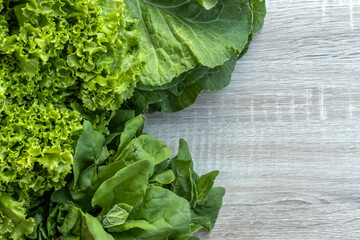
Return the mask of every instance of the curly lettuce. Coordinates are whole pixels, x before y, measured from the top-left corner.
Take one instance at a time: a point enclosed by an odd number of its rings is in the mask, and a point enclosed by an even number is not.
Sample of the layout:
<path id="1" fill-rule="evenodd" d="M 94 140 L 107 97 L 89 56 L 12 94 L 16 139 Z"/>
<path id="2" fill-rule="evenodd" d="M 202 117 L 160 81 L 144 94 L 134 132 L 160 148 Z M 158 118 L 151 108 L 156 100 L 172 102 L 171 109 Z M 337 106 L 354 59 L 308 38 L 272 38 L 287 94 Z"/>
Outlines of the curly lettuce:
<path id="1" fill-rule="evenodd" d="M 119 108 L 124 100 L 130 97 L 141 67 L 141 62 L 138 56 L 135 24 L 123 0 L 91 0 L 69 1 L 54 0 L 50 1 L 36 0 L 26 1 L 6 1 L 0 13 L 0 92 L 5 90 L 7 98 L 11 103 L 21 105 L 30 100 L 35 99 L 42 103 L 51 103 L 65 106 L 74 101 L 81 102 L 83 106 L 93 111 L 100 109 L 114 110 Z"/>
<path id="2" fill-rule="evenodd" d="M 34 218 L 27 218 L 27 211 L 25 207 L 25 201 L 17 201 L 8 194 L 0 192 L 0 239 L 21 239 L 23 234 L 32 234 L 35 224 Z"/>
<path id="3" fill-rule="evenodd" d="M 78 138 L 82 131 L 82 126 L 80 117 L 78 112 L 62 108 L 61 109 L 55 108 L 51 105 L 41 106 L 35 104 L 29 107 L 13 105 L 7 105 L 0 115 L 0 192 L 5 192 L 11 195 L 15 195 L 22 199 L 28 199 L 30 194 L 42 195 L 46 191 L 54 189 L 58 189 L 65 185 L 65 176 L 71 172 L 73 160 L 74 147 Z"/>

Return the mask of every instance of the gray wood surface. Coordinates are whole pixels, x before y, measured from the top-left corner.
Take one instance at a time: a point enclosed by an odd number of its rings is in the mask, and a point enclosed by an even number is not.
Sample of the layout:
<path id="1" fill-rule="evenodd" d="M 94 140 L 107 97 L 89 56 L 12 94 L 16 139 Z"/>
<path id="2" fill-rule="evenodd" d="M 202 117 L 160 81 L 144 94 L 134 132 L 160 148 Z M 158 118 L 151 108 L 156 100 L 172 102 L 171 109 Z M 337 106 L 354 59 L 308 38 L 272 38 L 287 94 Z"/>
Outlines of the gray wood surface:
<path id="1" fill-rule="evenodd" d="M 201 174 L 216 169 L 222 170 L 215 185 L 225 186 L 227 191 L 217 225 L 211 234 L 202 233 L 198 236 L 205 239 L 360 239 L 360 0 L 354 0 L 267 0 L 268 13 L 264 28 L 254 40 L 248 53 L 237 65 L 232 82 L 226 89 L 217 93 L 203 93 L 193 106 L 181 112 L 170 115 L 157 114 L 149 115 L 145 130 L 150 134 L 168 143 L 175 153 L 180 136 L 188 141 L 195 161 L 195 167 Z"/>

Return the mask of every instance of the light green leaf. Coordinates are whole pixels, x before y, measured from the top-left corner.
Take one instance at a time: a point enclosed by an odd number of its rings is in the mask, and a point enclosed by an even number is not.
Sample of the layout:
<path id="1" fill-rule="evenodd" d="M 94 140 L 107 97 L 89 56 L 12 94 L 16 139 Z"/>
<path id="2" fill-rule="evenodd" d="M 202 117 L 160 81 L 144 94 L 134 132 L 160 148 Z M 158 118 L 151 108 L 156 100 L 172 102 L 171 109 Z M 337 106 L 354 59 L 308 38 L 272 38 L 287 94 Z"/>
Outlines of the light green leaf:
<path id="1" fill-rule="evenodd" d="M 169 159 L 172 155 L 171 150 L 167 145 L 158 139 L 155 138 L 147 135 L 141 135 L 135 140 L 139 142 L 141 142 L 140 143 L 144 150 L 146 152 L 154 158 L 154 163 L 157 164 Z"/>
<path id="2" fill-rule="evenodd" d="M 161 184 L 159 185 L 169 184 L 175 180 L 175 176 L 172 170 L 170 169 L 166 170 L 166 171 L 155 174 L 150 178 L 149 182 L 154 183 Z"/>
<path id="3" fill-rule="evenodd" d="M 218 0 L 197 0 L 204 8 L 208 10 L 214 7 L 215 7 L 218 2 Z"/>
<path id="4" fill-rule="evenodd" d="M 83 214 L 82 215 L 82 226 L 81 239 L 92 240 L 114 240 L 114 238 L 104 230 L 100 222 L 94 217 L 87 213 Z"/>
<path id="5" fill-rule="evenodd" d="M 119 226 L 123 224 L 124 224 L 128 217 L 130 212 L 132 211 L 133 207 L 124 203 L 118 203 L 120 204 L 115 204 L 104 217 L 102 224 L 104 227 L 105 228 L 109 228 Z"/>
<path id="6" fill-rule="evenodd" d="M 30 106 L 8 105 L 0 112 L 0 191 L 13 194 L 15 191 L 20 198 L 27 200 L 29 195 L 35 192 L 40 196 L 46 191 L 54 189 L 59 189 L 66 184 L 65 178 L 72 170 L 74 147 L 78 138 L 83 130 L 82 122 L 78 112 L 66 109 L 59 109 L 50 104 L 40 105 L 34 103 Z"/>
<path id="7" fill-rule="evenodd" d="M 146 231 L 151 231 L 155 229 L 155 227 L 150 223 L 144 220 L 129 220 L 124 224 L 119 226 L 115 226 L 108 229 L 111 232 L 122 232 L 127 231 L 133 229 L 140 229 Z M 115 235 L 117 234 L 112 234 Z"/>
<path id="8" fill-rule="evenodd" d="M 27 219 L 26 210 L 24 206 L 24 202 L 20 202 L 16 200 L 6 193 L 0 191 L 0 220 L 1 224 L 0 229 L 0 236 L 6 239 L 12 239 L 17 240 L 22 239 L 23 235 L 28 235 L 32 233 L 35 226 L 35 220 L 31 218 Z"/>

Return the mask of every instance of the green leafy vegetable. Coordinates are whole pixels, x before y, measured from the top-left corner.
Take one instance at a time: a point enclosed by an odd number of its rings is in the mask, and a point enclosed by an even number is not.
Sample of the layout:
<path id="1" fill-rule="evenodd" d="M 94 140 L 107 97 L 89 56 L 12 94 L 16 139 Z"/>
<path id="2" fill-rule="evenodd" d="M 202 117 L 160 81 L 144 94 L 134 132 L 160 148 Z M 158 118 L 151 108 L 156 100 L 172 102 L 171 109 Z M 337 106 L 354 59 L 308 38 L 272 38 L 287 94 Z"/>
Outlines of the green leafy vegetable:
<path id="1" fill-rule="evenodd" d="M 147 191 L 144 200 L 132 213 L 129 220 L 144 221 L 149 224 L 148 229 L 151 227 L 151 230 L 139 229 L 134 228 L 127 231 L 121 231 L 121 229 L 113 229 L 117 232 L 114 235 L 116 239 L 155 239 L 167 239 L 172 236 L 177 236 L 187 232 L 190 221 L 191 212 L 190 212 L 189 203 L 184 199 L 179 197 L 175 194 L 168 190 L 157 186 L 150 186 Z M 126 228 L 126 222 L 123 227 Z"/>
<path id="2" fill-rule="evenodd" d="M 200 226 L 208 231 L 210 231 L 214 228 L 217 217 L 222 204 L 222 199 L 225 193 L 225 189 L 220 187 L 213 187 L 209 192 L 207 199 L 204 203 L 200 205 L 200 204 L 196 205 L 196 207 L 192 209 L 191 217 L 191 221 L 193 224 L 197 224 L 202 225 Z"/>
<path id="3" fill-rule="evenodd" d="M 146 90 L 136 89 L 133 96 L 130 101 L 129 105 L 139 113 L 160 111 L 165 113 L 169 113 L 179 111 L 193 104 L 202 91 L 210 91 L 214 92 L 220 90 L 229 84 L 231 79 L 231 75 L 234 69 L 237 58 L 235 54 L 232 58 L 222 65 L 219 66 L 212 69 L 207 67 L 199 67 L 184 73 L 172 81 L 168 86 L 175 85 L 169 88 L 154 90 Z"/>
<path id="4" fill-rule="evenodd" d="M 175 1 L 170 2 L 157 0 L 143 2 L 139 0 L 130 2 L 130 10 L 136 18 L 141 20 L 140 30 L 141 34 L 140 48 L 142 53 L 147 53 L 144 59 L 149 58 L 145 63 L 143 73 L 135 89 L 134 95 L 127 103 L 128 108 L 134 109 L 139 113 L 161 111 L 167 113 L 179 111 L 193 104 L 198 96 L 203 91 L 218 91 L 227 86 L 230 82 L 237 58 L 242 56 L 246 53 L 254 34 L 259 32 L 263 24 L 266 12 L 265 1 L 259 0 L 246 1 L 222 0 L 216 5 L 216 1 L 199 1 L 205 6 L 216 6 L 207 11 L 194 1 L 189 1 L 182 3 Z M 221 51 L 222 47 L 226 47 L 227 51 Z M 157 61 L 150 61 L 150 58 Z M 204 48 L 208 48 L 207 52 Z"/>
<path id="5" fill-rule="evenodd" d="M 65 183 L 65 176 L 71 172 L 73 159 L 74 147 L 78 137 L 82 131 L 81 119 L 77 112 L 66 109 L 56 109 L 52 105 L 42 106 L 35 104 L 27 108 L 14 105 L 7 105 L 0 114 L 0 182 L 0 191 L 5 192 L 11 195 L 16 195 L 21 199 L 29 200 L 29 195 L 37 194 L 38 196 L 47 191 L 61 188 Z"/>
<path id="6" fill-rule="evenodd" d="M 63 189 L 53 192 L 51 199 L 47 199 L 47 206 L 40 208 L 33 212 L 32 217 L 37 220 L 36 236 L 44 235 L 44 238 L 79 239 L 187 239 L 195 232 L 193 225 L 197 225 L 196 231 L 202 228 L 209 230 L 213 228 L 220 208 L 222 204 L 223 188 L 212 188 L 217 172 L 212 172 L 200 177 L 194 172 L 192 160 L 186 142 L 180 139 L 179 154 L 168 163 L 171 156 L 170 149 L 163 143 L 142 133 L 140 129 L 145 118 L 140 115 L 132 119 L 118 118 L 117 126 L 124 126 L 115 129 L 124 129 L 120 132 L 111 132 L 112 140 L 105 145 L 101 133 L 93 129 L 89 123 L 85 123 L 84 131 L 78 140 L 74 162 L 74 168 L 81 165 L 74 173 L 73 177 Z M 98 161 L 98 156 L 105 149 L 110 154 L 102 161 Z M 114 118 L 110 124 L 116 124 Z"/>
<path id="7" fill-rule="evenodd" d="M 81 102 L 83 106 L 91 110 L 102 109 L 118 109 L 123 101 L 131 96 L 141 65 L 140 59 L 137 55 L 137 30 L 133 27 L 135 23 L 122 0 L 105 0 L 93 1 L 87 0 L 63 2 L 59 0 L 47 1 L 33 0 L 35 1 L 6 1 L 0 16 L 0 35 L 2 40 L 0 46 L 0 87 L 6 91 L 7 101 L 18 104 L 24 104 L 28 101 L 35 100 L 45 103 L 49 103 L 68 106 L 68 103 L 74 101 Z"/>
<path id="8" fill-rule="evenodd" d="M 17 201 L 9 195 L 5 193 L 1 193 L 0 196 L 0 239 L 18 239 L 24 234 L 28 234 L 32 233 L 35 223 L 34 219 L 27 219 L 26 213 L 26 209 L 24 206 L 24 201 L 20 202 Z"/>
<path id="9" fill-rule="evenodd" d="M 172 159 L 169 147 L 159 140 L 142 133 L 145 118 L 140 113 L 160 111 L 169 113 L 181 110 L 193 104 L 201 91 L 218 91 L 228 85 L 237 60 L 246 53 L 253 37 L 262 28 L 266 12 L 265 1 L 261 0 L 88 0 L 0 0 L 0 239 L 189 239 L 195 231 L 202 229 L 211 230 L 214 226 L 222 201 L 225 189 L 212 187 L 218 171 L 199 176 L 194 170 L 192 159 L 185 141 L 180 139 L 179 154 Z"/>
<path id="10" fill-rule="evenodd" d="M 126 221 L 128 217 L 130 212 L 132 211 L 133 207 L 124 203 L 120 203 L 115 205 L 114 205 L 112 209 L 111 208 L 104 217 L 103 223 L 101 224 L 105 227 L 103 228 L 112 228 L 123 225 Z"/>
<path id="11" fill-rule="evenodd" d="M 206 201 L 210 191 L 212 189 L 214 182 L 215 179 L 219 173 L 219 171 L 214 171 L 212 172 L 211 172 L 201 176 L 198 181 L 197 183 L 197 187 L 198 195 L 197 203 L 201 205 L 202 204 Z"/>
<path id="12" fill-rule="evenodd" d="M 146 190 L 146 185 L 151 172 L 153 167 L 152 166 L 153 162 L 146 160 L 141 160 L 127 166 L 120 170 L 113 176 L 107 180 L 102 183 L 96 191 L 93 197 L 92 202 L 93 207 L 97 205 L 102 207 L 102 213 L 108 212 L 111 208 L 113 206 L 118 203 L 125 203 L 131 206 L 135 207 L 139 205 L 143 200 Z"/>
<path id="13" fill-rule="evenodd" d="M 193 178 L 192 173 L 193 175 L 192 166 L 192 160 L 190 155 L 188 152 L 188 146 L 184 140 L 180 140 L 179 154 L 173 159 L 170 161 L 169 165 L 175 175 L 175 181 L 172 182 L 171 187 L 172 191 L 178 195 L 188 200 L 191 206 L 195 206 L 198 196 L 196 188 L 196 184 Z"/>
<path id="14" fill-rule="evenodd" d="M 252 10 L 250 5 L 247 1 L 225 0 L 220 1 L 218 6 L 208 11 L 194 1 L 188 1 L 176 0 L 172 1 L 156 0 L 145 1 L 141 0 L 127 0 L 126 3 L 134 17 L 141 20 L 139 28 L 140 34 L 140 42 L 139 49 L 143 56 L 145 63 L 138 85 L 153 86 L 160 86 L 170 82 L 182 73 L 190 70 L 200 65 L 212 68 L 221 65 L 229 59 L 232 55 L 240 53 L 248 41 L 248 36 L 252 30 Z"/>

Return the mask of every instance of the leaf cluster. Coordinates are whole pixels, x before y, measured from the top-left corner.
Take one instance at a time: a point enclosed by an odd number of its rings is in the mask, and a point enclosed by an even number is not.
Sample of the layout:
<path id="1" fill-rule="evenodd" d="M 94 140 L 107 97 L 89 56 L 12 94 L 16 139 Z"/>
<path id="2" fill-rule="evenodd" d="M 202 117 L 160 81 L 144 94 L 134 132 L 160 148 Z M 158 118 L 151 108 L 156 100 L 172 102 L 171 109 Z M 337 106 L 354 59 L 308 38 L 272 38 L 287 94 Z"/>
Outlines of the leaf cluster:
<path id="1" fill-rule="evenodd" d="M 77 144 L 74 159 L 73 174 L 66 187 L 53 193 L 49 199 L 35 207 L 31 215 L 36 221 L 36 230 L 27 238 L 32 239 L 143 239 L 188 239 L 195 232 L 201 229 L 211 230 L 214 226 L 222 201 L 225 189 L 213 186 L 218 170 L 199 177 L 193 169 L 193 162 L 186 142 L 180 139 L 179 154 L 170 160 L 172 154 L 168 146 L 159 140 L 142 133 L 144 119 L 142 115 L 135 117 L 134 111 L 120 110 L 114 117 L 110 123 L 111 134 L 107 136 L 93 129 L 89 122 L 85 122 L 84 131 Z"/>

